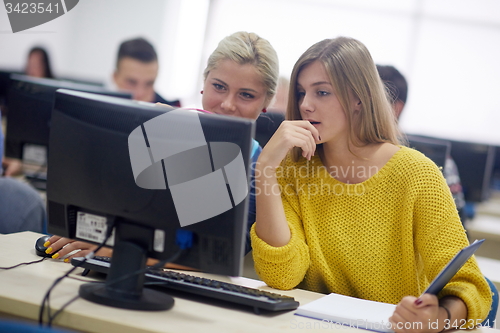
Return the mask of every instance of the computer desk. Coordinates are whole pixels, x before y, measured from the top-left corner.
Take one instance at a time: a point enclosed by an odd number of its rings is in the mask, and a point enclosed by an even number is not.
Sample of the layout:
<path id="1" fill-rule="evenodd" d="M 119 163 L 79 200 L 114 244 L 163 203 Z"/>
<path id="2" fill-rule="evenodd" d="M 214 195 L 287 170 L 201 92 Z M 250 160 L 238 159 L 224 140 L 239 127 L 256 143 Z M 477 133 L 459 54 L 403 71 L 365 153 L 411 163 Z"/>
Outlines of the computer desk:
<path id="1" fill-rule="evenodd" d="M 171 310 L 155 312 L 126 310 L 95 304 L 79 298 L 67 307 L 55 320 L 54 326 L 85 332 L 118 332 L 122 333 L 153 332 L 205 332 L 243 332 L 260 333 L 267 332 L 325 332 L 333 330 L 367 332 L 356 328 L 344 327 L 294 315 L 294 311 L 275 313 L 266 313 L 257 315 L 247 308 L 241 308 L 223 303 L 211 304 L 206 300 L 201 300 L 194 297 L 175 297 L 175 305 Z M 41 301 L 46 291 L 57 277 L 61 276 L 73 266 L 58 260 L 47 259 L 42 262 L 9 270 L 0 270 L 0 318 L 21 317 L 33 322 L 37 320 Z M 0 235 L 0 267 L 6 267 L 39 259 L 34 250 L 34 243 L 41 234 L 30 232 L 22 232 L 17 234 Z M 244 278 L 232 278 L 204 273 L 188 272 L 191 274 L 263 289 L 295 297 L 303 305 L 324 295 L 303 290 L 279 291 L 270 288 L 260 281 Z M 53 311 L 77 295 L 79 286 L 84 282 L 66 278 L 53 290 L 50 303 Z M 500 331 L 487 328 L 477 328 L 472 332 L 496 333 Z M 78 268 L 72 276 L 81 278 L 82 269 Z"/>
<path id="2" fill-rule="evenodd" d="M 86 332 L 118 332 L 122 333 L 133 332 L 244 332 L 279 332 L 296 331 L 301 327 L 317 327 L 321 322 L 303 317 L 295 316 L 293 311 L 256 315 L 247 307 L 239 308 L 230 304 L 214 301 L 201 300 L 193 296 L 187 298 L 175 297 L 175 305 L 171 310 L 155 312 L 126 310 L 95 304 L 79 298 L 67 307 L 56 319 L 55 326 Z M 21 317 L 37 322 L 41 302 L 46 292 L 56 278 L 61 276 L 73 266 L 58 260 L 47 259 L 42 262 L 9 270 L 0 270 L 0 317 Z M 35 253 L 34 247 L 35 241 L 42 235 L 34 232 L 23 232 L 0 236 L 0 267 L 9 267 L 19 263 L 33 261 L 40 258 Z M 244 278 L 231 278 L 224 276 L 194 272 L 188 272 L 191 274 L 258 288 L 292 296 L 303 305 L 323 295 L 302 290 L 282 291 L 273 290 L 260 281 Z M 66 278 L 53 290 L 50 302 L 52 309 L 57 309 L 78 294 L 78 287 L 84 282 Z M 72 276 L 89 280 L 91 279 L 79 276 L 83 269 L 77 268 Z M 319 327 L 317 331 L 325 331 Z"/>

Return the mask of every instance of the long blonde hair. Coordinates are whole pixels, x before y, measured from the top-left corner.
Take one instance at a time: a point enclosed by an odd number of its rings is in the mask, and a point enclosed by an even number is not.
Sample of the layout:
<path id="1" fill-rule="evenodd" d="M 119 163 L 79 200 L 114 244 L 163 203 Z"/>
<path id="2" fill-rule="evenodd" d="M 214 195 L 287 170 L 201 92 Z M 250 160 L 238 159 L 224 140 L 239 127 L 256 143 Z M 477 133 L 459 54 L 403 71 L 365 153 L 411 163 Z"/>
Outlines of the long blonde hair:
<path id="1" fill-rule="evenodd" d="M 287 111 L 287 120 L 302 120 L 299 109 L 297 87 L 297 79 L 302 69 L 313 62 L 318 61 L 323 64 L 330 79 L 331 83 L 346 116 L 349 129 L 349 143 L 359 147 L 372 143 L 391 143 L 397 145 L 405 142 L 400 132 L 391 106 L 373 60 L 367 48 L 358 40 L 346 37 L 339 37 L 334 39 L 327 39 L 319 42 L 310 47 L 299 59 L 296 63 L 291 74 L 289 100 Z M 355 113 L 352 107 L 352 97 L 361 101 L 361 109 L 355 120 Z M 294 148 L 292 157 L 297 161 L 301 155 L 300 148 Z"/>

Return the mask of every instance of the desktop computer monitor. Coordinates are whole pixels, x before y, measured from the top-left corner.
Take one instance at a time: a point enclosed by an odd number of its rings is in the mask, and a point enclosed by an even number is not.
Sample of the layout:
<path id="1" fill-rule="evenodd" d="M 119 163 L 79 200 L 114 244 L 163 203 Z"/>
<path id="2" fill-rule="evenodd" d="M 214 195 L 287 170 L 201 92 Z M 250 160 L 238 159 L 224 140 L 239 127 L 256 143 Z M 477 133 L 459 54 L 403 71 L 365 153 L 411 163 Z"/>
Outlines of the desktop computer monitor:
<path id="1" fill-rule="evenodd" d="M 495 158 L 495 147 L 491 145 L 477 143 L 457 141 L 451 141 L 451 156 L 454 160 L 457 166 L 463 189 L 465 200 L 471 202 L 481 202 L 487 200 L 490 195 L 491 180 Z"/>
<path id="2" fill-rule="evenodd" d="M 492 174 L 492 178 L 491 182 L 492 186 L 492 190 L 496 191 L 500 191 L 500 146 L 495 146 L 495 156 Z"/>
<path id="3" fill-rule="evenodd" d="M 80 294 L 84 298 L 107 305 L 137 309 L 151 309 L 133 296 L 142 295 L 142 276 L 133 276 L 133 272 L 145 268 L 146 256 L 162 260 L 169 258 L 180 249 L 176 242 L 193 243 L 173 262 L 206 272 L 236 276 L 241 274 L 247 220 L 249 171 L 254 122 L 247 119 L 168 108 L 153 104 L 73 91 L 62 90 L 57 92 L 52 117 L 50 141 L 47 198 L 49 233 L 96 243 L 102 241 L 106 224 L 114 223 L 114 249 L 107 281 L 129 275 L 121 290 L 115 285 L 108 288 L 91 286 L 81 287 Z"/>
<path id="4" fill-rule="evenodd" d="M 283 113 L 273 112 L 268 112 L 260 114 L 256 121 L 256 125 L 255 140 L 258 141 L 261 146 L 264 147 L 279 127 L 281 123 L 285 120 L 285 116 Z"/>
<path id="5" fill-rule="evenodd" d="M 5 144 L 5 156 L 23 160 L 26 167 L 33 166 L 31 170 L 34 176 L 39 175 L 44 178 L 43 170 L 46 166 L 50 127 L 51 115 L 56 90 L 61 88 L 126 98 L 131 98 L 130 93 L 119 92 L 107 90 L 101 87 L 51 79 L 37 78 L 19 75 L 11 75 L 11 82 L 7 102 L 9 110 L 6 129 Z M 31 171 L 25 170 L 29 176 Z"/>
<path id="6" fill-rule="evenodd" d="M 440 139 L 422 136 L 416 135 L 407 135 L 408 143 L 410 148 L 413 148 L 419 151 L 425 155 L 435 163 L 439 167 L 444 170 L 445 163 L 447 158 L 450 154 L 451 150 L 451 142 L 447 140 Z"/>
<path id="7" fill-rule="evenodd" d="M 4 70 L 0 70 L 0 106 L 5 106 L 6 104 L 5 102 L 7 94 L 9 90 L 10 82 L 10 76 L 13 74 L 22 74 L 22 72 L 13 70 L 8 70 L 2 69 Z M 1 113 L 4 113 L 3 109 Z"/>
<path id="8" fill-rule="evenodd" d="M 105 87 L 105 83 L 102 81 L 89 79 L 83 78 L 76 76 L 62 76 L 58 78 L 58 79 L 62 81 L 65 81 L 74 83 L 87 85 L 96 86 L 103 88 Z"/>

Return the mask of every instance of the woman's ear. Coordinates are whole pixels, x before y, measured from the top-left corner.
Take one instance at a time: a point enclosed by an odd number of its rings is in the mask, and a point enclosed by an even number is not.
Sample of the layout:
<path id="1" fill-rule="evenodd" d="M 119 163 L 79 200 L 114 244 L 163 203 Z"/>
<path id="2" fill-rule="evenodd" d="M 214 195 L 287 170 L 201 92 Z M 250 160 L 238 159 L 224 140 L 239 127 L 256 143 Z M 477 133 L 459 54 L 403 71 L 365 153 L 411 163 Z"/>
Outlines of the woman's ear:
<path id="1" fill-rule="evenodd" d="M 362 105 L 361 100 L 357 98 L 355 98 L 354 103 L 354 111 L 355 113 L 359 113 L 361 111 Z"/>

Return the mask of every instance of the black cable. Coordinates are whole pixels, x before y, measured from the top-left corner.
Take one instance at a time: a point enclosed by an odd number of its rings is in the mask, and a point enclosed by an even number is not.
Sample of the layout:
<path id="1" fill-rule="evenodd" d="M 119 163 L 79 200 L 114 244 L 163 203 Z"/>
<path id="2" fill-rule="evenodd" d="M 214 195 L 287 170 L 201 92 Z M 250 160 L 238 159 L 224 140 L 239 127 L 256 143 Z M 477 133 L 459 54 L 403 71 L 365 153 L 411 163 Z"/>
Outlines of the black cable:
<path id="1" fill-rule="evenodd" d="M 86 256 L 85 255 L 84 259 L 71 269 L 62 276 L 56 279 L 51 286 L 47 291 L 43 299 L 40 307 L 39 316 L 39 326 L 42 327 L 43 325 L 43 316 L 45 309 L 45 305 L 47 302 L 47 307 L 48 311 L 47 311 L 49 323 L 49 328 L 56 316 L 51 316 L 50 311 L 50 295 L 51 291 L 55 288 L 55 286 L 80 266 L 88 259 L 93 257 L 95 253 L 99 251 L 106 243 L 110 237 L 112 233 L 114 226 L 114 221 L 108 225 L 105 238 L 97 248 Z M 65 306 L 69 305 L 71 302 L 65 304 Z M 55 313 L 60 314 L 60 310 Z"/>
<path id="2" fill-rule="evenodd" d="M 74 267 L 70 269 L 67 273 L 60 277 L 56 279 L 46 293 L 42 301 L 39 314 L 39 324 L 42 328 L 43 324 L 43 316 L 45 309 L 45 304 L 47 304 L 47 309 L 48 317 L 49 321 L 51 316 L 50 311 L 50 294 L 57 284 L 74 271 L 78 266 L 74 266 Z M 83 259 L 82 263 L 85 261 Z"/>
<path id="3" fill-rule="evenodd" d="M 81 296 L 77 295 L 69 301 L 63 305 L 62 304 L 61 308 L 52 315 L 50 313 L 50 307 L 49 300 L 47 300 L 48 308 L 48 327 L 51 327 L 52 323 L 57 316 L 69 305 L 80 297 Z M 96 281 L 78 278 L 68 275 L 67 278 L 87 283 L 105 283 L 102 281 Z"/>
<path id="4" fill-rule="evenodd" d="M 79 298 L 81 296 L 77 295 L 63 305 L 58 311 L 57 310 L 51 318 L 49 315 L 48 323 L 48 327 L 51 327 L 53 321 L 57 316 L 58 315 L 68 306 L 73 302 Z"/>
<path id="5" fill-rule="evenodd" d="M 65 274 L 59 278 L 55 280 L 53 284 L 49 289 L 43 299 L 39 315 L 39 325 L 43 327 L 43 316 L 45 305 L 47 302 L 48 327 L 51 327 L 52 323 L 55 319 L 62 311 L 79 297 L 78 295 L 66 303 L 57 311 L 52 316 L 50 312 L 50 294 L 52 290 L 60 281 L 69 276 L 74 270 L 82 265 L 104 246 L 110 237 L 113 226 L 109 226 L 105 239 L 97 248 L 97 249 L 88 255 Z M 161 261 L 153 265 L 124 275 L 114 280 L 106 281 L 107 285 L 112 285 L 138 274 L 142 274 L 151 269 L 157 269 L 163 267 L 166 263 L 176 261 L 185 249 L 182 248 L 169 258 Z M 97 283 L 93 281 L 84 281 L 87 282 Z M 97 282 L 98 283 L 104 283 L 102 282 Z"/>
<path id="6" fill-rule="evenodd" d="M 13 269 L 14 268 L 24 265 L 28 265 L 36 263 L 39 263 L 45 260 L 46 259 L 45 257 L 43 258 L 35 261 L 27 262 L 19 263 L 19 264 L 9 267 L 0 267 L 0 269 L 5 270 Z"/>
<path id="7" fill-rule="evenodd" d="M 124 275 L 116 279 L 109 281 L 106 282 L 107 285 L 112 285 L 116 283 L 120 282 L 135 275 L 138 275 L 146 272 L 151 269 L 157 269 L 163 267 L 166 263 L 175 261 L 181 255 L 184 250 L 185 249 L 181 249 L 178 251 L 173 255 L 169 258 L 159 262 L 151 266 L 149 266 L 143 269 L 137 270 L 133 272 Z"/>
<path id="8" fill-rule="evenodd" d="M 154 265 L 148 267 L 144 269 L 139 270 L 132 272 L 114 280 L 107 282 L 107 285 L 112 285 L 128 278 L 132 276 L 144 273 L 150 269 L 156 269 L 162 267 L 167 263 L 176 260 L 182 253 L 184 249 L 181 249 L 171 257 L 165 260 L 159 262 Z M 79 294 L 65 304 L 57 311 L 51 316 L 50 313 L 50 305 L 48 305 L 48 327 L 51 327 L 52 323 L 56 317 L 58 315 L 68 306 L 77 299 L 79 298 Z M 92 283 L 105 283 L 100 281 L 89 281 L 69 276 L 66 277 L 85 282 Z M 76 266 L 74 267 L 75 269 L 83 264 L 87 260 L 85 259 Z M 156 283 L 151 283 L 148 285 L 152 285 Z M 74 272 L 74 269 L 70 270 Z M 47 298 L 47 303 L 49 302 Z M 106 239 L 104 243 L 107 241 Z M 98 250 L 94 251 L 97 252 Z"/>

